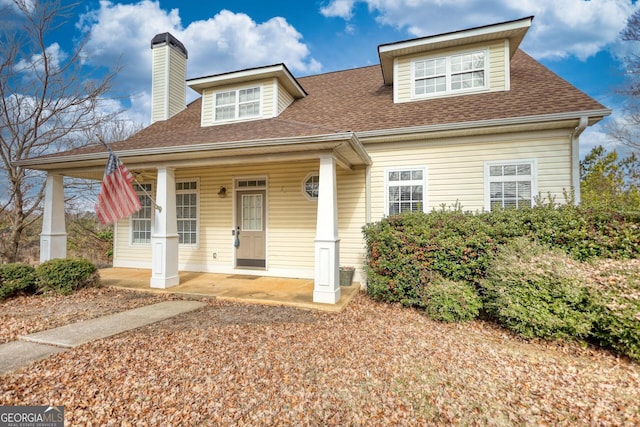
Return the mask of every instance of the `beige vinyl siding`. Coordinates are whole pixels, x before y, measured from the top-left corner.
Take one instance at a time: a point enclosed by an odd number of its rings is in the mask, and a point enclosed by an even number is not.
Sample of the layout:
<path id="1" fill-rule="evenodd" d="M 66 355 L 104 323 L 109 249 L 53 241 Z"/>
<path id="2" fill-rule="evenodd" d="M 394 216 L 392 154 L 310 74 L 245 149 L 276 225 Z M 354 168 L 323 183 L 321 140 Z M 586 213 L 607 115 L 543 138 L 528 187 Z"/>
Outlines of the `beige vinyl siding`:
<path id="1" fill-rule="evenodd" d="M 362 234 L 362 227 L 366 221 L 365 167 L 359 167 L 350 172 L 339 168 L 337 172 L 338 214 L 338 219 L 340 243 L 340 264 L 343 266 L 353 266 L 360 270 L 362 269 L 365 261 L 365 245 Z"/>
<path id="2" fill-rule="evenodd" d="M 185 81 L 186 75 L 186 61 L 182 53 L 173 48 L 169 49 L 171 71 L 169 71 L 170 78 L 169 83 L 169 113 L 168 117 L 170 117 L 185 109 L 186 89 Z"/>
<path id="3" fill-rule="evenodd" d="M 294 99 L 282 85 L 278 85 L 278 96 L 277 115 L 281 114 L 292 102 L 293 104 Z"/>
<path id="4" fill-rule="evenodd" d="M 152 103 L 152 122 L 156 121 L 165 120 L 183 110 L 185 107 L 186 85 L 185 87 L 186 65 L 186 61 L 183 55 L 175 49 L 166 46 L 164 47 L 157 47 L 152 50 L 152 56 L 153 66 L 152 70 L 153 76 L 152 82 L 153 86 L 152 91 L 153 96 Z"/>
<path id="5" fill-rule="evenodd" d="M 235 209 L 234 179 L 267 178 L 267 273 L 284 276 L 313 278 L 317 208 L 317 202 L 308 200 L 303 193 L 303 182 L 310 172 L 318 172 L 319 161 L 236 167 L 219 167 L 176 170 L 176 181 L 199 178 L 199 238 L 197 247 L 179 245 L 179 269 L 193 271 L 229 272 L 233 270 L 234 256 L 233 237 L 231 233 L 235 226 L 234 215 Z M 360 231 L 365 219 L 364 170 L 346 171 L 337 169 L 337 178 L 341 264 L 361 267 L 364 259 L 364 247 Z M 116 232 L 116 251 L 114 265 L 151 268 L 151 245 L 130 245 L 129 220 L 119 221 Z M 222 198 L 217 195 L 221 185 L 227 189 L 227 196 Z"/>
<path id="6" fill-rule="evenodd" d="M 125 218 L 117 222 L 114 234 L 114 257 L 113 261 L 114 267 L 130 267 L 151 268 L 151 244 L 131 244 L 131 232 L 129 227 L 130 223 L 129 219 Z"/>
<path id="7" fill-rule="evenodd" d="M 394 79 L 394 84 L 395 102 L 408 102 L 417 100 L 428 99 L 429 97 L 414 98 L 412 95 L 412 61 L 419 59 L 423 59 L 433 57 L 447 56 L 461 52 L 467 52 L 486 49 L 488 52 L 488 67 L 489 91 L 500 91 L 508 89 L 506 81 L 506 73 L 508 70 L 508 64 L 505 64 L 505 58 L 507 57 L 505 53 L 506 45 L 501 41 L 490 44 L 480 44 L 465 46 L 461 48 L 440 50 L 424 54 L 407 56 L 397 59 L 395 64 L 396 72 Z M 460 94 L 452 93 L 437 96 L 463 96 L 472 92 L 465 92 Z"/>
<path id="8" fill-rule="evenodd" d="M 164 64 L 166 63 L 168 51 L 168 48 L 156 48 L 152 50 L 152 70 L 153 74 L 152 79 L 152 94 L 154 95 L 152 98 L 152 110 L 153 114 L 151 122 L 153 122 L 166 119 L 166 112 L 167 94 L 165 89 L 167 82 L 167 71 Z"/>
<path id="9" fill-rule="evenodd" d="M 221 86 L 204 90 L 202 94 L 202 109 L 201 122 L 202 126 L 207 126 L 216 125 L 213 119 L 213 109 L 216 93 L 235 89 L 261 86 L 261 116 L 258 118 L 266 118 L 273 117 L 274 113 L 274 100 L 275 88 L 273 79 L 265 79 L 252 82 L 246 82 L 240 85 L 237 84 Z"/>
<path id="10" fill-rule="evenodd" d="M 488 50 L 489 54 L 488 62 L 489 70 L 489 77 L 490 91 L 501 91 L 508 90 L 507 74 L 510 69 L 510 65 L 506 63 L 508 56 L 506 52 L 507 44 L 502 42 L 490 46 Z"/>
<path id="11" fill-rule="evenodd" d="M 371 173 L 372 190 L 371 199 L 372 220 L 377 221 L 385 215 L 385 170 L 389 169 L 409 167 L 427 167 L 426 212 L 443 205 L 450 206 L 458 201 L 464 210 L 481 211 L 484 207 L 484 161 L 534 159 L 537 163 L 537 188 L 539 193 L 546 197 L 548 193 L 556 197 L 557 202 L 564 202 L 563 190 L 571 190 L 571 162 L 569 138 L 560 134 L 552 135 L 547 133 L 539 135 L 515 135 L 510 138 L 503 136 L 496 138 L 484 137 L 480 139 L 435 140 L 397 143 L 367 144 L 367 149 L 373 161 Z"/>
<path id="12" fill-rule="evenodd" d="M 262 118 L 267 118 L 275 116 L 274 108 L 275 84 L 273 80 L 269 80 L 262 83 L 262 107 Z"/>

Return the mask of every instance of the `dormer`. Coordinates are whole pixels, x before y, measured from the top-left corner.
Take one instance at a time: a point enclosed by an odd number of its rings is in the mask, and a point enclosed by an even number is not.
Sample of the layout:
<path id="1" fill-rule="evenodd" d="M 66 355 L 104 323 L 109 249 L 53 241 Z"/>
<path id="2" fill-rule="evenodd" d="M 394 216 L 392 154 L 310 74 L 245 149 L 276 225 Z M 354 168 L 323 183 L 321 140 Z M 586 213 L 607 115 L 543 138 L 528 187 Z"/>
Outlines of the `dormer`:
<path id="1" fill-rule="evenodd" d="M 460 31 L 380 45 L 378 51 L 385 85 L 393 85 L 394 103 L 399 103 L 485 92 L 510 90 L 510 61 L 531 25 L 533 17 Z"/>
<path id="2" fill-rule="evenodd" d="M 307 94 L 283 63 L 270 66 L 255 68 L 187 80 L 187 85 L 202 96 L 202 107 L 201 126 L 209 126 L 244 121 L 277 117 L 288 106 L 296 99 L 304 98 Z"/>

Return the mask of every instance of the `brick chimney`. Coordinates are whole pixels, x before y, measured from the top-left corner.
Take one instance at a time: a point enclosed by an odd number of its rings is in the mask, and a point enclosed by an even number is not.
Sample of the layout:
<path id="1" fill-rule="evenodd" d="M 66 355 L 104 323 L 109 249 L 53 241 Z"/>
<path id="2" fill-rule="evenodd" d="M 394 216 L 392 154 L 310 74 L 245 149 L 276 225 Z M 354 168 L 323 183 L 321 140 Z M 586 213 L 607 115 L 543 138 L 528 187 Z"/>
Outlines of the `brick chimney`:
<path id="1" fill-rule="evenodd" d="M 152 92 L 151 123 L 168 119 L 186 108 L 186 71 L 188 52 L 182 43 L 168 32 L 154 36 L 151 42 L 152 56 Z"/>

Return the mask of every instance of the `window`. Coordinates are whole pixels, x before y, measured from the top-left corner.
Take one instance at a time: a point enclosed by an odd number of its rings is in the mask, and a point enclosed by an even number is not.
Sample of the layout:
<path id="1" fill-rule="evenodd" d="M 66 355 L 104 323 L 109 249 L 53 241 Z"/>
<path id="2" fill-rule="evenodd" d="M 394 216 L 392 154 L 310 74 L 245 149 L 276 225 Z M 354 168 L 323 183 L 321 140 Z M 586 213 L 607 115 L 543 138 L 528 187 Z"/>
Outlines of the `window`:
<path id="1" fill-rule="evenodd" d="M 218 122 L 238 119 L 258 117 L 260 115 L 261 93 L 260 87 L 247 88 L 216 93 L 215 96 L 214 121 Z"/>
<path id="2" fill-rule="evenodd" d="M 386 171 L 387 213 L 389 215 L 412 211 L 424 211 L 426 206 L 426 168 L 416 168 L 414 169 L 390 170 Z"/>
<path id="3" fill-rule="evenodd" d="M 197 245 L 198 227 L 198 181 L 188 181 L 186 182 L 176 182 L 176 188 L 177 230 L 180 244 L 193 245 Z"/>
<path id="4" fill-rule="evenodd" d="M 491 210 L 498 208 L 512 208 L 531 207 L 533 203 L 533 195 L 536 194 L 535 169 L 535 161 L 529 160 L 525 161 L 489 162 L 485 163 L 485 205 L 486 209 Z"/>
<path id="5" fill-rule="evenodd" d="M 236 186 L 239 188 L 262 188 L 266 187 L 266 180 L 262 179 L 258 179 L 254 180 L 238 180 Z"/>
<path id="6" fill-rule="evenodd" d="M 262 194 L 251 194 L 247 195 L 242 195 L 242 215 L 241 222 L 243 231 L 262 231 L 262 226 L 263 222 L 262 218 L 263 208 L 263 198 Z"/>
<path id="7" fill-rule="evenodd" d="M 420 97 L 466 90 L 482 89 L 486 87 L 486 55 L 485 51 L 481 51 L 451 56 L 413 61 L 414 96 Z"/>
<path id="8" fill-rule="evenodd" d="M 316 172 L 312 174 L 308 175 L 304 181 L 303 186 L 303 190 L 306 197 L 310 200 L 317 200 L 319 193 L 319 176 Z"/>
<path id="9" fill-rule="evenodd" d="M 148 244 L 151 240 L 151 226 L 153 210 L 153 203 L 150 196 L 152 189 L 152 184 L 134 184 L 134 188 L 141 202 L 142 208 L 131 216 L 131 242 L 134 244 Z"/>

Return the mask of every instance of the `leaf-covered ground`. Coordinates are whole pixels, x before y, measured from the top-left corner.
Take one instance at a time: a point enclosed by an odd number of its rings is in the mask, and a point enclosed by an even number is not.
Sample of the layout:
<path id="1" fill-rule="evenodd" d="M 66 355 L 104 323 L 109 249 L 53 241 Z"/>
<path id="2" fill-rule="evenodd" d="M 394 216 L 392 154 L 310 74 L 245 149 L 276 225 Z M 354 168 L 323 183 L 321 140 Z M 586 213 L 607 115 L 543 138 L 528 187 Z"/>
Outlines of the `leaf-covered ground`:
<path id="1" fill-rule="evenodd" d="M 573 344 L 527 343 L 488 323 L 479 321 L 460 325 L 447 325 L 431 321 L 416 311 L 376 303 L 361 294 L 341 314 L 327 314 L 287 308 L 237 304 L 212 300 L 202 309 L 108 339 L 97 341 L 57 355 L 0 377 L 0 405 L 64 405 L 67 425 L 384 425 L 640 425 L 640 366 L 602 351 Z M 85 305 L 90 307 L 92 294 L 87 293 Z"/>
<path id="2" fill-rule="evenodd" d="M 170 294 L 150 294 L 107 287 L 82 288 L 71 295 L 63 296 L 54 294 L 33 296 L 20 296 L 0 302 L 0 344 L 15 340 L 19 336 L 37 332 L 88 319 L 106 315 L 121 311 L 176 298 Z"/>

